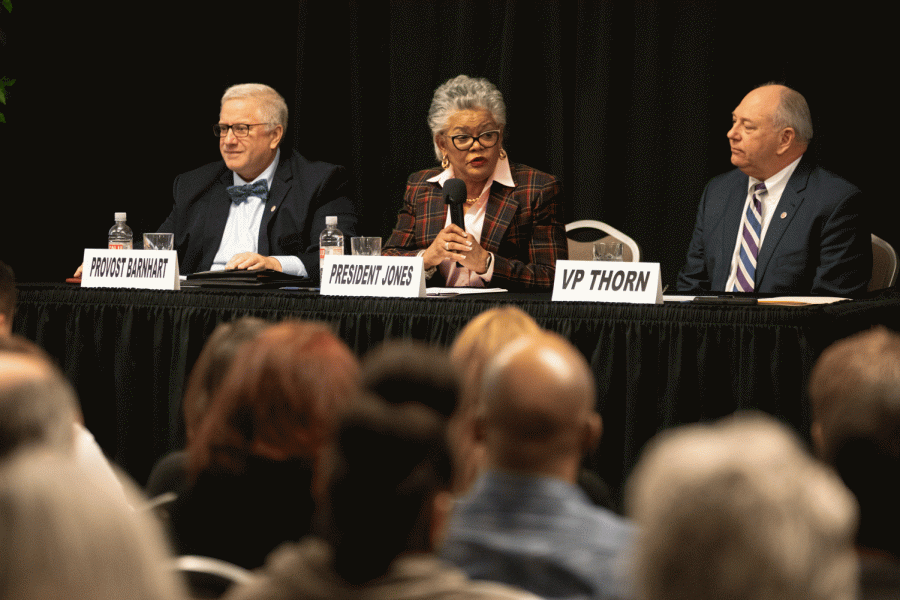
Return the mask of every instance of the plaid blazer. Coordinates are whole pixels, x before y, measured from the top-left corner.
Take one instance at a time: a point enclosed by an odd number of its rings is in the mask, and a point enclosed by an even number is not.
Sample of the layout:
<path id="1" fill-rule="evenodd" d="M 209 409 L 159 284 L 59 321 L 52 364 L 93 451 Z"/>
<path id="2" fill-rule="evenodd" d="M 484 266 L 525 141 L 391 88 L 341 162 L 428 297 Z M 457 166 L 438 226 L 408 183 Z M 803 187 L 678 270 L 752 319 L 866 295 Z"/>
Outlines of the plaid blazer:
<path id="1" fill-rule="evenodd" d="M 511 164 L 510 168 L 516 187 L 510 188 L 495 182 L 491 188 L 480 242 L 484 249 L 494 254 L 493 274 L 489 286 L 517 290 L 549 290 L 553 285 L 556 261 L 568 258 L 567 241 L 562 220 L 561 185 L 555 177 L 523 165 Z M 383 250 L 383 255 L 414 256 L 418 251 L 428 248 L 446 224 L 447 207 L 442 198 L 442 188 L 438 183 L 426 181 L 442 172 L 435 168 L 414 173 L 408 179 L 404 201 L 395 227 Z M 428 283 L 443 285 L 438 272 Z"/>

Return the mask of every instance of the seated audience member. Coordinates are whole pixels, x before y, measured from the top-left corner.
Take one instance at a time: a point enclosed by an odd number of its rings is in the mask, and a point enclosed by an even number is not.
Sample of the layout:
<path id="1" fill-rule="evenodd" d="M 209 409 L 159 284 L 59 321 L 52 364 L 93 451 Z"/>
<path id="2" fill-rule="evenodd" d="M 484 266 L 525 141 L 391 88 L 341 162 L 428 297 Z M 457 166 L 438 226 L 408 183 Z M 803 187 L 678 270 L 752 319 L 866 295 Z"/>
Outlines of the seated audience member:
<path id="1" fill-rule="evenodd" d="M 751 292 L 805 295 L 851 296 L 865 291 L 872 273 L 872 255 L 869 218 L 860 190 L 849 182 L 817 166 L 807 150 L 814 134 L 809 107 L 801 94 L 783 85 L 767 84 L 750 91 L 732 113 L 732 126 L 728 133 L 732 163 L 737 169 L 711 179 L 701 199 L 686 262 L 677 279 L 678 292 L 698 294 L 709 292 Z"/>
<path id="2" fill-rule="evenodd" d="M 240 348 L 232 362 L 232 366 L 215 395 L 200 428 L 188 446 L 190 487 L 171 505 L 170 522 L 176 550 L 182 554 L 197 554 L 219 558 L 246 568 L 260 567 L 268 553 L 281 542 L 298 539 L 309 531 L 313 509 L 312 476 L 324 448 L 331 438 L 338 420 L 357 391 L 359 366 L 351 351 L 322 324 L 307 322 L 285 322 L 271 326 Z"/>
<path id="3" fill-rule="evenodd" d="M 552 333 L 539 333 L 521 337 L 504 347 L 484 368 L 477 427 L 485 450 L 485 470 L 467 495 L 459 500 L 451 522 L 442 554 L 473 577 L 516 585 L 545 598 L 615 598 L 619 588 L 615 564 L 631 536 L 631 527 L 623 518 L 594 504 L 576 483 L 583 455 L 595 447 L 601 434 L 601 418 L 595 411 L 595 380 L 583 356 L 565 340 Z"/>
<path id="4" fill-rule="evenodd" d="M 192 369 L 187 382 L 183 402 L 183 411 L 186 435 L 188 443 L 193 440 L 212 399 L 228 372 L 231 361 L 243 343 L 254 338 L 272 323 L 253 317 L 242 317 L 230 322 L 219 324 L 211 334 Z M 186 484 L 186 466 L 187 454 L 186 450 L 178 450 L 168 454 L 158 461 L 151 472 L 145 487 L 146 494 L 152 498 L 167 492 L 179 493 L 183 491 Z"/>
<path id="5" fill-rule="evenodd" d="M 461 377 L 462 392 L 459 409 L 450 423 L 449 430 L 456 461 L 454 467 L 454 492 L 458 494 L 465 493 L 479 474 L 484 463 L 484 452 L 480 441 L 476 439 L 475 426 L 482 373 L 484 366 L 503 346 L 521 335 L 538 333 L 542 329 L 527 313 L 511 305 L 485 311 L 476 316 L 459 332 L 450 349 L 450 357 L 454 367 Z"/>
<path id="6" fill-rule="evenodd" d="M 319 161 L 311 161 L 290 149 L 282 151 L 281 144 L 287 128 L 288 110 L 285 100 L 276 90 L 264 84 L 238 84 L 227 89 L 221 98 L 219 120 L 213 128 L 223 160 L 210 163 L 176 177 L 173 188 L 174 205 L 170 214 L 158 231 L 173 233 L 181 273 L 223 269 L 269 269 L 319 279 L 319 235 L 326 225 L 326 216 L 338 216 L 338 227 L 348 239 L 355 235 L 356 217 L 349 197 L 346 172 L 342 167 Z M 74 276 L 82 276 L 80 266 Z"/>
<path id="7" fill-rule="evenodd" d="M 428 118 L 437 159 L 441 166 L 413 173 L 408 179 L 404 201 L 393 232 L 384 247 L 383 254 L 398 256 L 422 256 L 429 284 L 476 287 L 499 287 L 517 290 L 547 290 L 552 288 L 557 260 L 568 258 L 568 245 L 562 220 L 564 208 L 560 182 L 553 176 L 524 165 L 512 163 L 503 148 L 503 138 L 506 121 L 506 107 L 501 92 L 488 80 L 460 75 L 440 85 L 435 91 Z M 453 223 L 442 192 L 446 182 L 455 178 L 465 183 L 464 228 Z"/>
<path id="8" fill-rule="evenodd" d="M 632 564 L 635 600 L 851 600 L 856 597 L 857 571 L 852 545 L 858 511 L 851 495 L 832 472 L 810 457 L 792 432 L 772 418 L 761 414 L 735 416 L 713 424 L 689 425 L 659 434 L 649 445 L 628 482 L 626 503 L 637 528 Z"/>
<path id="9" fill-rule="evenodd" d="M 813 414 L 812 438 L 819 456 L 832 465 L 856 497 L 860 507 L 860 524 L 856 542 L 861 566 L 862 599 L 900 598 L 900 490 L 892 482 L 900 470 L 900 335 L 881 326 L 834 343 L 822 353 L 811 374 L 809 392 Z"/>
<path id="10" fill-rule="evenodd" d="M 78 600 L 178 600 L 187 597 L 186 590 L 171 567 L 169 554 L 158 524 L 148 513 L 132 509 L 67 457 L 49 452 L 32 450 L 23 452 L 0 465 L 0 541 L 0 598 L 7 600 L 42 600 L 55 599 Z M 135 505 L 140 502 L 136 487 L 126 484 L 129 503 Z"/>
<path id="11" fill-rule="evenodd" d="M 449 350 L 456 371 L 462 375 L 462 394 L 459 409 L 450 423 L 450 434 L 456 458 L 454 480 L 454 492 L 465 493 L 480 472 L 484 462 L 484 453 L 482 445 L 475 435 L 475 423 L 478 410 L 478 397 L 484 365 L 505 345 L 523 335 L 538 333 L 541 329 L 531 316 L 513 305 L 487 310 L 474 317 L 459 333 Z M 616 505 L 607 484 L 593 471 L 583 468 L 579 470 L 578 483 L 595 504 L 613 509 Z"/>
<path id="12" fill-rule="evenodd" d="M 24 449 L 38 447 L 72 456 L 78 464 L 104 484 L 110 493 L 123 498 L 120 478 L 102 452 L 91 433 L 84 427 L 78 398 L 70 383 L 42 349 L 23 337 L 14 334 L 0 338 L 0 460 Z"/>
<path id="13" fill-rule="evenodd" d="M 325 524 L 323 538 L 308 537 L 298 543 L 286 544 L 273 552 L 264 568 L 257 571 L 257 582 L 230 592 L 229 600 L 289 600 L 343 598 L 406 600 L 493 599 L 523 600 L 534 599 L 532 595 L 496 584 L 469 581 L 462 572 L 433 554 L 451 503 L 449 495 L 452 462 L 446 445 L 444 418 L 416 402 L 391 405 L 374 396 L 362 396 L 350 417 L 342 424 L 328 462 L 326 490 L 318 506 Z"/>
<path id="14" fill-rule="evenodd" d="M 0 260 L 0 337 L 7 336 L 11 333 L 15 311 L 16 293 L 15 278 L 12 269 Z"/>

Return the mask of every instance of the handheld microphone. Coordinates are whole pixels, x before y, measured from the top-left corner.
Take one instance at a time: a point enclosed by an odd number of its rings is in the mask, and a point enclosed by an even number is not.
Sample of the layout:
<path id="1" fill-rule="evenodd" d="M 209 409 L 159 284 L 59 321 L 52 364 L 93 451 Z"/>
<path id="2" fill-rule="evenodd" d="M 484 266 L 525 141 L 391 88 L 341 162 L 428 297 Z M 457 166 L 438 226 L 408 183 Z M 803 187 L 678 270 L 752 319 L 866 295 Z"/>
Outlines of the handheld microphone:
<path id="1" fill-rule="evenodd" d="M 464 208 L 467 191 L 465 182 L 457 178 L 452 178 L 444 181 L 442 193 L 444 200 L 450 207 L 451 222 L 465 231 L 464 214 Z M 457 267 L 462 267 L 461 263 L 457 262 Z"/>

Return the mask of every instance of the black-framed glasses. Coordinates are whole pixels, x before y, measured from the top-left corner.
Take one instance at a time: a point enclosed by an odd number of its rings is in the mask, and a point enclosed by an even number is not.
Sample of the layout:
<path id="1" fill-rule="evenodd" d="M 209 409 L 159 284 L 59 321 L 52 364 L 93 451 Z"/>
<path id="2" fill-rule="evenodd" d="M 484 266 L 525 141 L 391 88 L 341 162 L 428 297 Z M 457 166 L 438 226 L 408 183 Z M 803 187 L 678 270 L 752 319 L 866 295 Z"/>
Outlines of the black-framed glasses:
<path id="1" fill-rule="evenodd" d="M 231 129 L 236 137 L 245 137 L 249 135 L 251 126 L 267 125 L 270 123 L 262 123 L 250 124 L 238 123 L 231 125 L 225 125 L 215 124 L 213 127 L 214 135 L 217 137 L 226 137 L 228 134 L 228 130 Z"/>
<path id="2" fill-rule="evenodd" d="M 465 134 L 449 136 L 455 148 L 461 151 L 465 151 L 470 149 L 477 140 L 483 148 L 489 148 L 495 145 L 498 141 L 500 137 L 500 130 L 491 130 L 482 133 L 476 136 L 467 135 Z"/>

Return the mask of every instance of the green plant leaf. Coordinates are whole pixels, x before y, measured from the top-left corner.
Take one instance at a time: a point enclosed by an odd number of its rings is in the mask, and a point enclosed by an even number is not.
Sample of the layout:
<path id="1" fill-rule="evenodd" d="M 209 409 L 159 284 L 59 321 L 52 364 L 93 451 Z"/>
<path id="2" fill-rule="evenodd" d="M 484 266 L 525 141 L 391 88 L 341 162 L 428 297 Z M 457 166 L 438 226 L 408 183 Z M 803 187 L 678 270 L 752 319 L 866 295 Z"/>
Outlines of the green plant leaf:
<path id="1" fill-rule="evenodd" d="M 8 12 L 12 12 L 12 4 L 11 0 L 3 0 L 2 5 L 6 8 Z"/>
<path id="2" fill-rule="evenodd" d="M 4 117 L 3 113 L 0 113 L 0 123 L 6 123 L 5 117 Z"/>

